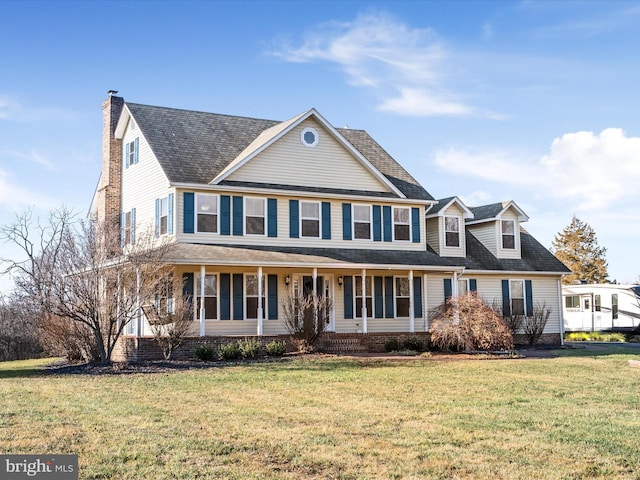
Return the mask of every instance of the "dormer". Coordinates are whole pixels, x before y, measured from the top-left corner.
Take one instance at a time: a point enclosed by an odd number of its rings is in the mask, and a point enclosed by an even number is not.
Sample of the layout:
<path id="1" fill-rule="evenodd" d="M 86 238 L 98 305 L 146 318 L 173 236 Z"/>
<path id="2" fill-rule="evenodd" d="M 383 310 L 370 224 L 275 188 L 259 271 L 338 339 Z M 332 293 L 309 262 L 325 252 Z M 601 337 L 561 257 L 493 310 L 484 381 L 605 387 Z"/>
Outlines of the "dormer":
<path id="1" fill-rule="evenodd" d="M 519 206 L 512 200 L 499 203 L 470 208 L 474 217 L 466 222 L 467 229 L 494 255 L 500 259 L 521 259 L 520 223 L 528 221 L 529 218 Z"/>
<path id="2" fill-rule="evenodd" d="M 438 201 L 427 213 L 426 218 L 427 242 L 441 257 L 466 257 L 465 227 L 465 220 L 473 219 L 473 214 L 471 210 L 465 206 L 461 200 L 457 197 L 449 197 Z"/>

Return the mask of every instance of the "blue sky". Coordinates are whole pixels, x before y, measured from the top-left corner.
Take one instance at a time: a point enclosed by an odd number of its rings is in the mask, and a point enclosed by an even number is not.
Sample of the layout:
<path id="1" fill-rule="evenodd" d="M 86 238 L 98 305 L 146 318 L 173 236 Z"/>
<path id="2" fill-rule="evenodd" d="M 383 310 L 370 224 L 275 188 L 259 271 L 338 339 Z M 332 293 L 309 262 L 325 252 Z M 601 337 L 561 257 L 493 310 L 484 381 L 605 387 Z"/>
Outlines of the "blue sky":
<path id="1" fill-rule="evenodd" d="M 42 213 L 65 204 L 84 215 L 88 208 L 100 173 L 101 131 L 101 104 L 110 88 L 132 102 L 280 120 L 286 120 L 314 106 L 334 126 L 365 129 L 437 198 L 457 195 L 471 206 L 512 199 L 531 217 L 524 226 L 547 247 L 575 214 L 594 228 L 600 245 L 606 247 L 611 279 L 636 281 L 640 272 L 635 246 L 640 237 L 640 210 L 636 205 L 640 183 L 640 2 L 438 1 L 330 1 L 34 2 L 0 2 L 0 224 L 11 223 L 16 213 L 31 207 Z M 0 256 L 15 255 L 3 244 Z"/>

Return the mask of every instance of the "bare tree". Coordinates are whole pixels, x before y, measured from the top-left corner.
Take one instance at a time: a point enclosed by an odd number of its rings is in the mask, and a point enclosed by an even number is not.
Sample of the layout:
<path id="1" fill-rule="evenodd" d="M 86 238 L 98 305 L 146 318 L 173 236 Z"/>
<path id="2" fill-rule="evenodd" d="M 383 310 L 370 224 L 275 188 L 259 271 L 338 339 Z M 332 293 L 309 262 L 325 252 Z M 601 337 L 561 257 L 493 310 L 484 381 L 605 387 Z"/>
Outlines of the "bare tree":
<path id="1" fill-rule="evenodd" d="M 181 296 L 172 301 L 171 296 L 167 296 L 167 302 L 159 301 L 152 305 L 147 305 L 143 306 L 143 310 L 152 330 L 155 340 L 162 350 L 164 358 L 167 360 L 171 359 L 173 352 L 180 346 L 191 331 L 193 327 L 193 311 L 192 298 L 188 296 Z M 172 284 L 166 287 L 172 291 Z"/>
<path id="2" fill-rule="evenodd" d="M 523 331 L 530 345 L 533 345 L 538 342 L 542 335 L 549 318 L 552 310 L 544 303 L 536 303 L 533 308 L 533 311 L 530 316 L 525 317 L 522 326 Z"/>
<path id="3" fill-rule="evenodd" d="M 283 298 L 282 307 L 283 319 L 285 326 L 292 337 L 292 341 L 301 352 L 310 352 L 314 350 L 320 338 L 325 330 L 331 309 L 332 303 L 330 297 L 314 295 L 313 293 L 306 294 L 292 292 Z"/>
<path id="4" fill-rule="evenodd" d="M 4 259 L 9 271 L 17 275 L 16 285 L 38 305 L 41 321 L 55 331 L 56 324 L 68 326 L 70 333 L 79 335 L 90 331 L 92 343 L 81 353 L 85 360 L 98 360 L 102 363 L 109 363 L 116 343 L 128 324 L 139 317 L 141 305 L 150 302 L 171 270 L 164 261 L 170 245 L 158 243 L 152 235 L 141 235 L 136 244 L 123 250 L 120 246 L 120 230 L 118 226 L 87 221 L 75 221 L 71 211 L 61 209 L 50 213 L 48 224 L 41 226 L 28 212 L 18 217 L 15 224 L 0 229 L 0 239 L 13 243 L 22 249 L 28 258 L 21 262 Z"/>

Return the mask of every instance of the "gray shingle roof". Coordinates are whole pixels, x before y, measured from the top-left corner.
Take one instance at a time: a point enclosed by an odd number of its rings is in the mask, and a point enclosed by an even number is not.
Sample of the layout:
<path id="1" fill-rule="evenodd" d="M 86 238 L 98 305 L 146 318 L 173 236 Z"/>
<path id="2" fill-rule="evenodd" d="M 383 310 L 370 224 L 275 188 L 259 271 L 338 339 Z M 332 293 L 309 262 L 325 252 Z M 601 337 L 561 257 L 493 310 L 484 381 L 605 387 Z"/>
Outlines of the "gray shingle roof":
<path id="1" fill-rule="evenodd" d="M 476 222 L 477 221 L 489 219 L 494 218 L 505 208 L 505 204 L 501 202 L 497 203 L 475 207 L 468 207 L 474 215 L 472 221 Z"/>
<path id="2" fill-rule="evenodd" d="M 177 244 L 173 252 L 172 259 L 179 263 L 201 263 L 206 259 L 212 263 L 226 265 L 273 265 L 286 266 L 306 264 L 330 265 L 372 265 L 383 268 L 388 266 L 425 267 L 462 267 L 472 270 L 566 273 L 571 272 L 545 248 L 526 232 L 522 232 L 521 239 L 522 259 L 496 259 L 471 233 L 466 232 L 467 258 L 440 257 L 433 250 L 417 251 L 377 250 L 338 248 L 320 248 L 273 246 L 182 244 Z"/>
<path id="3" fill-rule="evenodd" d="M 433 205 L 431 209 L 428 212 L 429 215 L 435 214 L 437 213 L 443 208 L 452 200 L 456 197 L 446 197 L 448 198 L 439 199 L 437 204 Z"/>
<path id="4" fill-rule="evenodd" d="M 219 174 L 265 130 L 281 123 L 276 121 L 136 104 L 127 102 L 126 104 L 170 182 L 175 183 L 195 183 L 208 184 Z M 432 196 L 370 136 L 364 130 L 336 129 L 340 134 L 358 150 L 361 154 L 408 198 L 420 200 L 433 200 Z M 360 195 L 367 195 L 372 192 L 356 191 Z"/>

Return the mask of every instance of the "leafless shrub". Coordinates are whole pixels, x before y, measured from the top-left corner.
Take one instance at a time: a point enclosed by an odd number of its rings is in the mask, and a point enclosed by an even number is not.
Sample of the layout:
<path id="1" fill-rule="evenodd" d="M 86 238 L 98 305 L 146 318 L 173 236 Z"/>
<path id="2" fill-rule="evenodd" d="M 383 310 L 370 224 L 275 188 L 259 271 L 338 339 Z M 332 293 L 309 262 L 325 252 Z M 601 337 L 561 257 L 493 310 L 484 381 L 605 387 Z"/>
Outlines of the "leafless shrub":
<path id="1" fill-rule="evenodd" d="M 182 296 L 177 298 L 173 301 L 173 305 L 156 307 L 156 305 L 144 305 L 143 310 L 152 330 L 155 340 L 160 347 L 166 360 L 170 360 L 174 351 L 180 346 L 191 331 L 193 327 L 193 308 L 191 298 Z"/>
<path id="2" fill-rule="evenodd" d="M 467 351 L 478 350 L 507 350 L 513 348 L 513 337 L 510 330 L 496 311 L 475 295 L 453 297 L 430 312 L 431 331 L 431 343 L 441 350 Z"/>
<path id="3" fill-rule="evenodd" d="M 295 294 L 293 292 L 283 298 L 282 305 L 283 320 L 286 327 L 291 336 L 291 343 L 298 348 L 299 351 L 307 353 L 314 351 L 320 338 L 324 332 L 331 309 L 332 303 L 331 298 L 312 294 Z"/>
<path id="4" fill-rule="evenodd" d="M 523 322 L 522 328 L 529 344 L 532 345 L 536 344 L 542 335 L 549 318 L 552 310 L 544 303 L 535 303 L 533 310 L 532 315 L 525 318 Z"/>
<path id="5" fill-rule="evenodd" d="M 43 347 L 39 339 L 38 324 L 37 319 L 29 308 L 29 303 L 14 294 L 9 297 L 4 297 L 0 296 L 0 361 L 33 358 L 37 358 L 43 354 Z"/>

